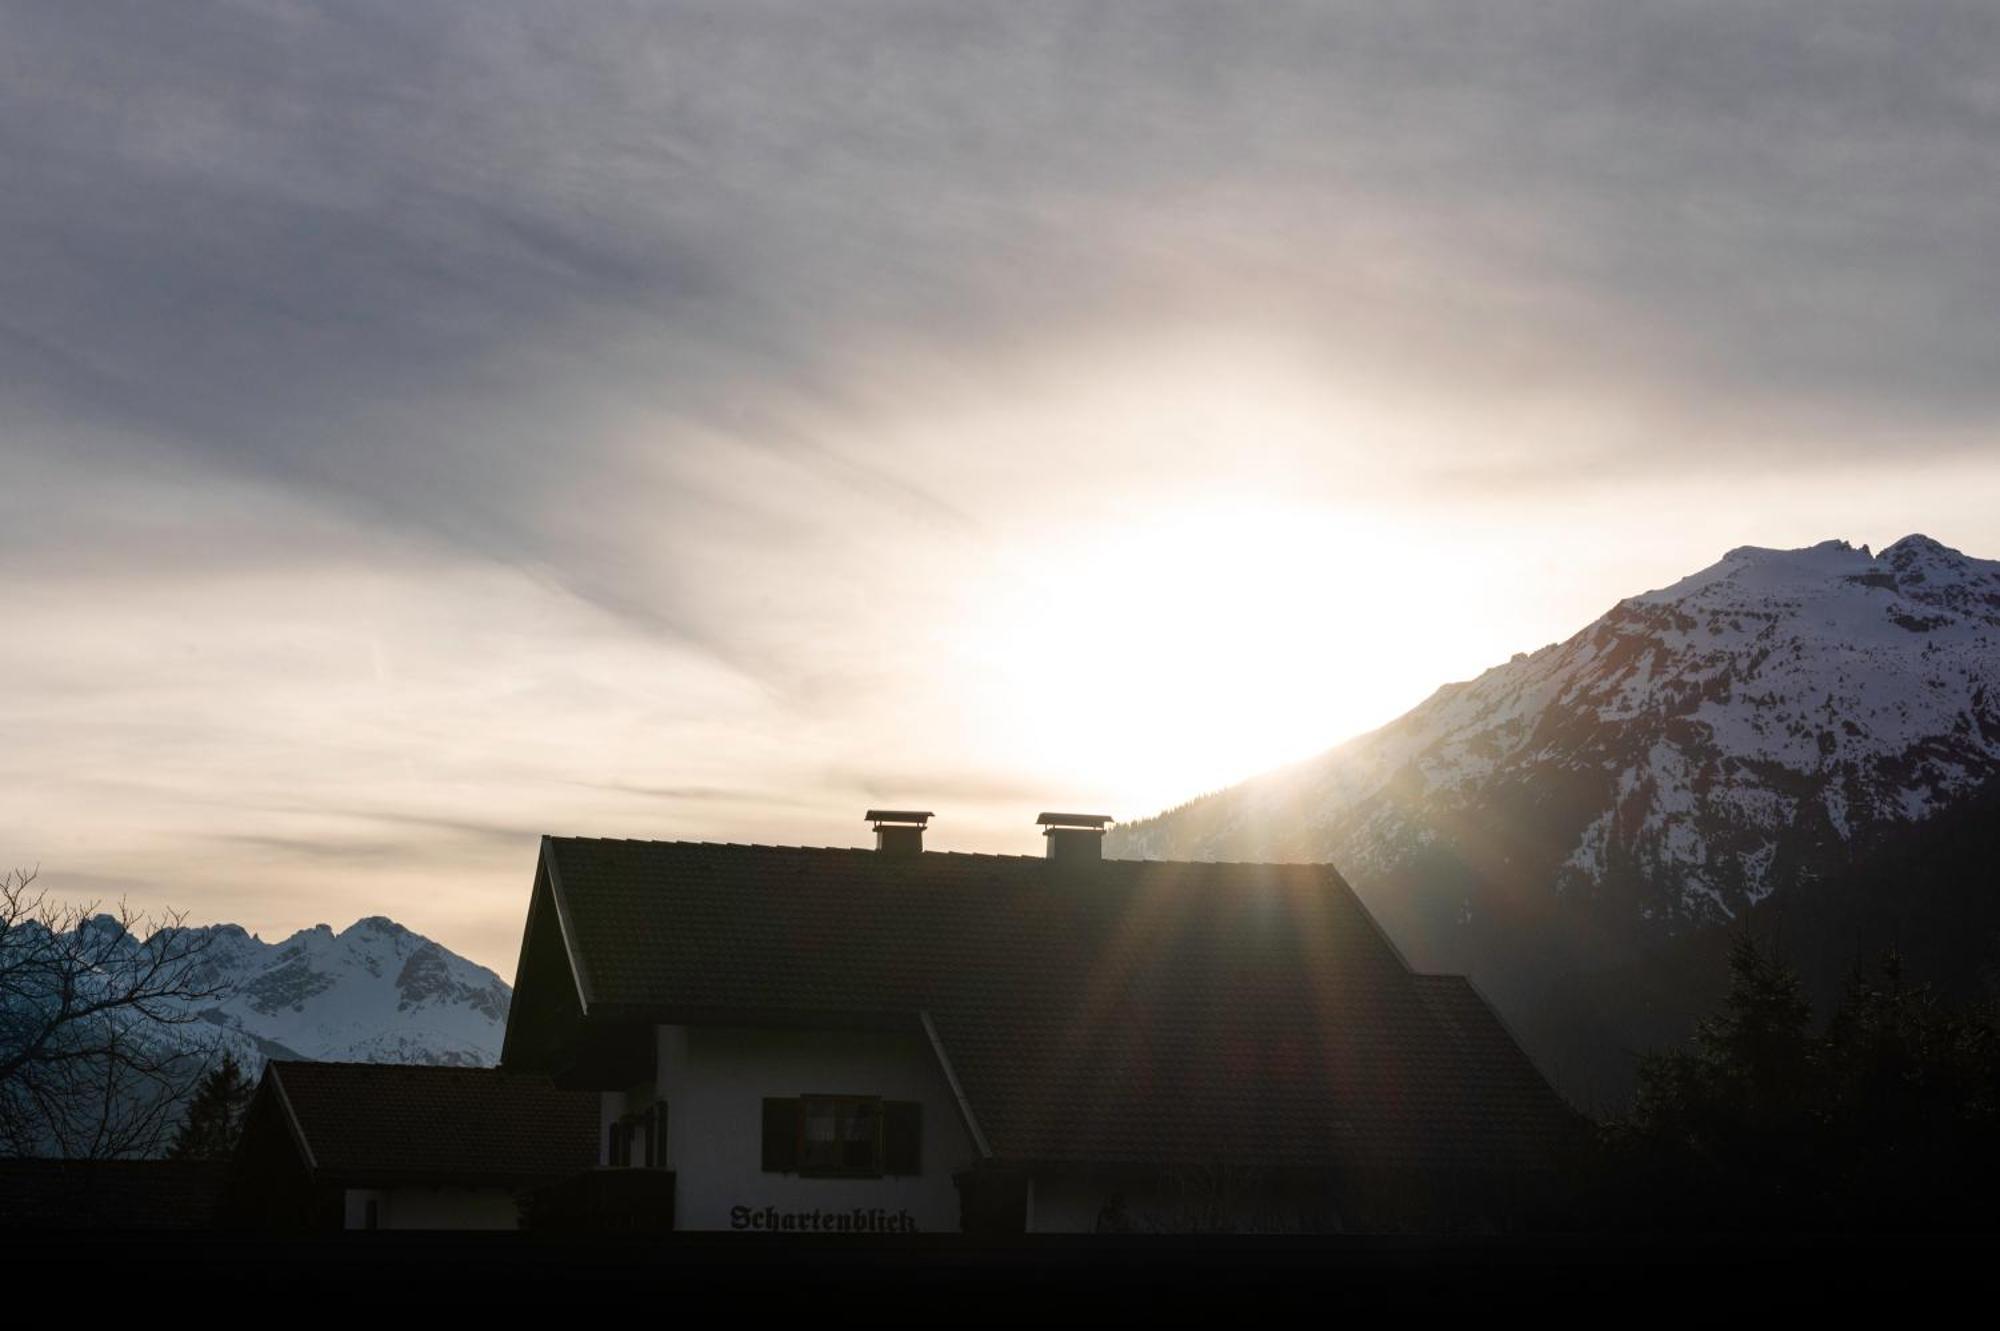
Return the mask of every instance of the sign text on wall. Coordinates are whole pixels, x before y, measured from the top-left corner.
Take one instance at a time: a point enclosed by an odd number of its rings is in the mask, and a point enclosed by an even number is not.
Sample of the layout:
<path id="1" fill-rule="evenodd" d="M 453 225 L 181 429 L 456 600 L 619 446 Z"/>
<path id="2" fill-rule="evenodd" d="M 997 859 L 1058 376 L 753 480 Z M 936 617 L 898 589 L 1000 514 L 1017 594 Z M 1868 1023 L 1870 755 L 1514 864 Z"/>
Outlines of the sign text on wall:
<path id="1" fill-rule="evenodd" d="M 797 1232 L 886 1233 L 916 1233 L 918 1228 L 914 1217 L 909 1211 L 859 1207 L 837 1210 L 780 1210 L 773 1206 L 757 1207 L 736 1204 L 730 1211 L 731 1229 L 738 1230 Z"/>

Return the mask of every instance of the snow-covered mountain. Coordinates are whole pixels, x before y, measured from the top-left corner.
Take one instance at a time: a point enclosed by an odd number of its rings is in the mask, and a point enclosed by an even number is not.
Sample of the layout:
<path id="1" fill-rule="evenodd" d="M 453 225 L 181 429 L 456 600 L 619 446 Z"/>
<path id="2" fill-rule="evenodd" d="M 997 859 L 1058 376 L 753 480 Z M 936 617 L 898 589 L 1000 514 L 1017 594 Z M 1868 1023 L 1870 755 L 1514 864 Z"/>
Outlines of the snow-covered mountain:
<path id="1" fill-rule="evenodd" d="M 113 916 L 44 918 L 32 897 L 26 911 L 0 922 L 0 1056 L 20 1056 L 19 1074 L 0 1083 L 0 1151 L 29 1154 L 116 1155 L 156 1153 L 170 1140 L 195 1081 L 230 1053 L 253 1080 L 269 1058 L 491 1066 L 497 1060 L 512 992 L 496 975 L 383 917 L 365 918 L 338 934 L 323 924 L 270 944 L 233 925 L 166 928 L 141 939 Z"/>
<path id="2" fill-rule="evenodd" d="M 1562 830 L 1550 886 L 1556 893 L 1591 888 L 1614 876 L 1640 876 L 1648 886 L 1640 910 L 1668 924 L 1726 919 L 1808 867 L 1813 850 L 1854 844 L 1887 824 L 1916 820 L 2000 773 L 2000 562 L 1976 560 L 1915 534 L 1876 554 L 1837 540 L 1790 552 L 1746 547 L 1667 588 L 1628 598 L 1571 638 L 1444 688 L 1394 723 L 1310 761 L 1112 831 L 1112 853 L 1159 858 L 1303 858 L 1334 861 L 1355 878 L 1377 875 L 1454 832 L 1481 803 L 1517 804 L 1508 789 L 1539 785 Z"/>
<path id="3" fill-rule="evenodd" d="M 235 925 L 218 925 L 195 931 L 207 939 L 205 966 L 224 996 L 201 1010 L 205 1023 L 185 1028 L 188 1039 L 222 1038 L 240 1054 L 251 1054 L 253 1066 L 266 1057 L 487 1066 L 496 1063 L 512 991 L 496 974 L 379 915 L 361 920 L 337 934 L 324 923 L 275 943 L 266 943 Z"/>
<path id="4" fill-rule="evenodd" d="M 1329 860 L 1341 868 L 1416 961 L 1471 970 L 1499 991 L 1524 992 L 1529 967 L 1548 974 L 1558 942 L 1566 965 L 1613 964 L 1669 939 L 1733 917 L 1778 890 L 1809 903 L 1811 884 L 2000 775 L 2000 567 L 1912 534 L 1877 554 L 1836 540 L 1796 551 L 1744 547 L 1669 587 L 1628 598 L 1572 637 L 1445 688 L 1393 723 L 1318 757 L 1111 832 L 1106 852 L 1129 857 Z"/>

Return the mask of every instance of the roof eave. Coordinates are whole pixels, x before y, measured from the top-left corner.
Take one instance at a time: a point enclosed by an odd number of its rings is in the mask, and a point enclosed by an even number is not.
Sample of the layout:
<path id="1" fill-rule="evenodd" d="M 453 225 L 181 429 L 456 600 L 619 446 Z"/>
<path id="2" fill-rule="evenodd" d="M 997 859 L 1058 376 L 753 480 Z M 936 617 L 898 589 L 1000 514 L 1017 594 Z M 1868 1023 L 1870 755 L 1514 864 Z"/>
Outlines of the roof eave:
<path id="1" fill-rule="evenodd" d="M 982 1160 L 992 1160 L 994 1153 L 980 1125 L 972 1104 L 959 1079 L 929 1011 L 925 1010 L 918 1013 L 918 1018 L 938 1067 L 952 1093 L 964 1124 Z"/>
<path id="2" fill-rule="evenodd" d="M 561 940 L 575 986 L 581 1015 L 587 1018 L 591 1015 L 591 1001 L 589 980 L 575 943 L 576 932 L 565 896 L 554 847 L 554 838 L 544 835 L 541 845 L 541 861 L 550 889 L 550 899 L 554 906 Z"/>
<path id="3" fill-rule="evenodd" d="M 318 1173 L 318 1164 L 312 1147 L 287 1093 L 285 1092 L 279 1070 L 275 1063 L 267 1064 L 266 1081 L 275 1097 L 294 1140 L 302 1155 L 308 1172 L 316 1178 Z"/>
<path id="4" fill-rule="evenodd" d="M 554 929 L 576 1002 L 579 1020 L 591 1014 L 588 986 L 574 941 L 575 933 L 561 889 L 561 881 L 551 836 L 542 836 L 535 880 L 528 909 L 507 1020 L 503 1033 L 500 1065 L 504 1068 L 517 1067 L 524 1052 L 517 1034 L 516 1015 L 524 1010 L 521 1001 L 522 993 L 538 994 L 543 986 L 528 983 L 529 958 L 537 946 L 538 930 Z"/>

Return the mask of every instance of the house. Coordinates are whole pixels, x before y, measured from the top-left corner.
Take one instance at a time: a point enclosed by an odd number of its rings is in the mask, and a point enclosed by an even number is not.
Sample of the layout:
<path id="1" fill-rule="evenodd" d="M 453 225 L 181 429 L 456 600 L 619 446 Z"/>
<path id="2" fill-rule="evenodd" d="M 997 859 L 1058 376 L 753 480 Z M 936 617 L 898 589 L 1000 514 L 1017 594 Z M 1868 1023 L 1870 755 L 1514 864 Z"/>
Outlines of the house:
<path id="1" fill-rule="evenodd" d="M 510 1229 L 520 1226 L 525 1202 L 540 1190 L 596 1165 L 598 1096 L 559 1089 L 546 1078 L 483 1068 L 274 1060 L 268 1063 L 245 1117 L 242 1136 L 233 1157 L 222 1216 L 227 1225 L 291 1231 L 402 1229 Z"/>
<path id="2" fill-rule="evenodd" d="M 1102 858 L 1103 816 L 1043 814 L 1044 856 L 938 853 L 921 848 L 929 813 L 873 810 L 874 850 L 548 837 L 542 842 L 501 1061 L 504 1069 L 598 1095 L 598 1165 L 652 1176 L 656 1223 L 697 1230 L 901 1233 L 924 1231 L 1308 1230 L 1493 1227 L 1535 1192 L 1576 1121 L 1467 980 L 1414 974 L 1333 867 L 1120 861 Z"/>

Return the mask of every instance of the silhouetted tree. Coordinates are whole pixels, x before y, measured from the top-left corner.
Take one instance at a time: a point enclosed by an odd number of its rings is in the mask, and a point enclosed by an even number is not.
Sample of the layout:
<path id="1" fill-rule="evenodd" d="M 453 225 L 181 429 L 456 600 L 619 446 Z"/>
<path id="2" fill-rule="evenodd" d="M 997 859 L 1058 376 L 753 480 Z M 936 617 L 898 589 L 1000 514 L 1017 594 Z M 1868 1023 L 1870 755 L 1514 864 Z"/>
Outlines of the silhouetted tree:
<path id="1" fill-rule="evenodd" d="M 244 1116 L 256 1086 L 246 1075 L 233 1055 L 224 1053 L 219 1063 L 204 1076 L 188 1104 L 186 1114 L 168 1154 L 177 1159 L 227 1159 L 235 1148 Z"/>
<path id="2" fill-rule="evenodd" d="M 1720 1011 L 1700 1021 L 1693 1037 L 1684 1047 L 1649 1054 L 1640 1061 L 1636 1098 L 1629 1119 L 1611 1126 L 1615 1155 L 1639 1171 L 1654 1199 L 1653 1217 L 1663 1223 L 1714 1228 L 1759 1227 L 1810 1205 L 1814 1125 L 1811 1115 L 1811 1013 L 1797 975 L 1746 933 L 1737 940 L 1730 954 L 1730 985 Z"/>
<path id="3" fill-rule="evenodd" d="M 168 1142 L 181 1104 L 200 1076 L 207 1060 L 172 1028 L 200 1021 L 198 1003 L 221 993 L 204 964 L 210 936 L 186 929 L 180 914 L 154 920 L 120 906 L 117 914 L 99 913 L 96 905 L 60 905 L 34 886 L 33 871 L 0 875 L 0 1154 L 108 1157 L 159 1154 Z"/>
<path id="4" fill-rule="evenodd" d="M 2000 1182 L 2000 1035 L 1990 1004 L 1959 1009 L 1943 1001 L 1930 985 L 1908 983 L 1899 954 L 1887 954 L 1872 975 L 1859 968 L 1850 976 L 1823 1043 L 1821 1094 L 1828 1170 L 1837 1172 L 1842 1207 L 1851 1223 L 1881 1227 L 1993 1227 L 1992 1188 Z"/>
<path id="5" fill-rule="evenodd" d="M 1583 1220 L 1618 1226 L 1708 1229 L 1860 1229 L 1996 1227 L 1989 1199 L 2000 1180 L 2000 1036 L 1990 1007 L 1953 1008 L 1928 987 L 1906 982 L 1900 958 L 1891 952 L 1871 972 L 1856 968 L 1824 1032 L 1815 1034 L 1797 973 L 1746 933 L 1731 950 L 1729 990 L 1719 1012 L 1702 1021 L 1687 1045 L 1643 1058 L 1631 1114 L 1606 1125 Z"/>

